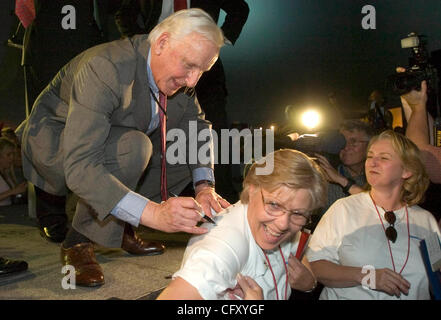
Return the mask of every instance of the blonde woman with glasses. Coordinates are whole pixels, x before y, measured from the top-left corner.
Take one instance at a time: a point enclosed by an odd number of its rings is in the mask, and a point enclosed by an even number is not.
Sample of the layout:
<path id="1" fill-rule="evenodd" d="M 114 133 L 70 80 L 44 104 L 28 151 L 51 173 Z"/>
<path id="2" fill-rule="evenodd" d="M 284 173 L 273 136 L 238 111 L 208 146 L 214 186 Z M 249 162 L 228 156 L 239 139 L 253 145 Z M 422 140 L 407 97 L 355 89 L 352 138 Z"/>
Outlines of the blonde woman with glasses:
<path id="1" fill-rule="evenodd" d="M 300 261 L 295 257 L 301 230 L 309 220 L 314 209 L 324 205 L 326 199 L 327 185 L 318 165 L 304 154 L 293 150 L 279 150 L 274 153 L 274 171 L 268 175 L 256 175 L 256 168 L 263 167 L 265 163 L 252 165 L 244 181 L 244 187 L 240 201 L 225 210 L 214 218 L 217 225 L 205 224 L 210 230 L 207 234 L 194 237 L 190 240 L 185 252 L 181 268 L 173 276 L 172 283 L 160 294 L 159 299 L 228 299 L 232 298 L 285 300 L 289 298 L 292 289 L 308 291 L 315 287 L 316 282 L 306 259 Z"/>
<path id="2" fill-rule="evenodd" d="M 416 205 L 421 201 L 428 186 L 429 181 L 422 162 L 418 148 L 408 139 L 402 135 L 389 130 L 373 138 L 368 145 L 365 167 L 366 177 L 370 187 L 368 191 L 337 200 L 323 216 L 312 236 L 307 253 L 307 257 L 318 280 L 325 286 L 319 299 L 430 299 L 429 284 L 419 247 L 420 240 L 434 234 L 441 236 L 435 219 L 430 213 Z"/>

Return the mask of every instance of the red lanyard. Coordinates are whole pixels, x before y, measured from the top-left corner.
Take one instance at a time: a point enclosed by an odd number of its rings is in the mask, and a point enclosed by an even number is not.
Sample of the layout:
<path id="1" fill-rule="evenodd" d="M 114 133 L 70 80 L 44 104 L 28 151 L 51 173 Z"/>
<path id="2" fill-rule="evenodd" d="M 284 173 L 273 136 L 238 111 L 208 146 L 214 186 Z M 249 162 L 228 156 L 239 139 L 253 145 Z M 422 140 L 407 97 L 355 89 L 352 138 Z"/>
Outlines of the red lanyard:
<path id="1" fill-rule="evenodd" d="M 275 287 L 277 300 L 281 300 L 279 298 L 277 282 L 269 259 L 266 254 L 264 250 L 262 249 L 263 252 L 269 267 L 273 278 L 273 280 Z M 279 244 L 279 250 L 282 257 L 283 263 L 285 270 L 286 275 L 285 292 L 285 300 L 287 300 L 287 296 L 288 278 L 288 272 L 285 259 L 280 246 Z"/>
<path id="2" fill-rule="evenodd" d="M 405 205 L 406 216 L 408 233 L 408 247 L 407 256 L 404 264 L 402 268 L 399 273 L 400 274 L 401 274 L 405 267 L 407 263 L 409 257 L 410 249 L 410 238 L 409 219 L 407 205 Z M 379 218 L 382 224 L 382 226 L 384 230 L 385 233 L 386 231 L 383 221 L 380 215 L 375 202 L 371 195 L 370 195 Z M 387 238 L 387 241 L 393 266 L 394 272 L 396 272 L 394 260 L 390 244 L 390 242 Z"/>

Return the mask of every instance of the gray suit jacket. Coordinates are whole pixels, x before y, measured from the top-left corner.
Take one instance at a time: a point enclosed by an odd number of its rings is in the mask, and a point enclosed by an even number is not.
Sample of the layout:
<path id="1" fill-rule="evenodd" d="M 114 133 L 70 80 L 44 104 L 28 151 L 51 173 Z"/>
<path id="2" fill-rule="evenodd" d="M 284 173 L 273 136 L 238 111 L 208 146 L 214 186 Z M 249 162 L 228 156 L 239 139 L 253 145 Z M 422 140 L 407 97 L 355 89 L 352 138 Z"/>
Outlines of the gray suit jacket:
<path id="1" fill-rule="evenodd" d="M 23 164 L 25 177 L 46 192 L 61 195 L 67 192 L 66 186 L 83 199 L 98 213 L 99 218 L 104 219 L 129 189 L 109 172 L 103 164 L 105 146 L 111 127 L 118 126 L 146 132 L 151 118 L 151 101 L 147 76 L 147 60 L 149 49 L 146 35 L 137 35 L 132 38 L 110 42 L 93 47 L 80 54 L 68 63 L 56 76 L 36 100 L 30 116 L 16 131 L 22 142 Z M 204 116 L 196 98 L 180 92 L 168 99 L 167 110 L 167 129 L 180 128 L 187 134 L 187 151 L 189 140 L 196 137 L 189 137 L 189 120 L 195 120 L 198 124 L 198 132 L 211 126 Z M 212 164 L 204 165 L 189 165 L 191 171 L 199 167 L 212 167 Z M 204 143 L 198 141 L 198 148 Z"/>

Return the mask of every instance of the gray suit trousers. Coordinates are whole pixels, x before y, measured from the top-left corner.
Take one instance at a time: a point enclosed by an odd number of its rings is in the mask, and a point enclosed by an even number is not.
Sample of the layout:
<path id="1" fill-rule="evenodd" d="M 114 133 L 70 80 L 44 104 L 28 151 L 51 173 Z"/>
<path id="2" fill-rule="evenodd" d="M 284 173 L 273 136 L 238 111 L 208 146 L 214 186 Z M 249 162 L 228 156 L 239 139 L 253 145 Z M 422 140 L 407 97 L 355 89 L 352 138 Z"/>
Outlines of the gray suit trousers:
<path id="1" fill-rule="evenodd" d="M 117 127 L 112 127 L 106 144 L 104 165 L 112 174 L 129 188 L 156 202 L 160 202 L 160 181 L 161 165 L 160 136 L 158 130 L 150 137 L 139 131 L 127 128 Z M 107 247 L 121 247 L 125 222 L 116 218 L 111 214 L 102 221 L 98 219 L 93 209 L 83 200 L 79 198 L 72 224 L 73 228 L 94 242 Z M 187 165 L 167 165 L 167 182 L 169 191 L 178 194 L 191 182 L 191 173 Z M 102 186 L 104 192 L 105 186 Z"/>

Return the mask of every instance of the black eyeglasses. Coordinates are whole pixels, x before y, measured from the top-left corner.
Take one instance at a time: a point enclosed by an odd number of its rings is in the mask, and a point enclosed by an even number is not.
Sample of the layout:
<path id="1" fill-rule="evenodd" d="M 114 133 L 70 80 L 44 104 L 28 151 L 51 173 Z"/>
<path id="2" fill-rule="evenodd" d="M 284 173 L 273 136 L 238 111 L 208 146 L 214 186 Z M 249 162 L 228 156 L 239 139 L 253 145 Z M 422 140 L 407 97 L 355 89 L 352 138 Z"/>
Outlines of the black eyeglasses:
<path id="1" fill-rule="evenodd" d="M 397 238 L 397 232 L 394 226 L 396 219 L 395 213 L 392 211 L 386 211 L 384 214 L 384 216 L 385 220 L 390 224 L 387 229 L 386 227 L 385 233 L 388 240 L 392 241 L 394 244 Z"/>

